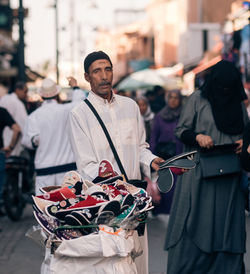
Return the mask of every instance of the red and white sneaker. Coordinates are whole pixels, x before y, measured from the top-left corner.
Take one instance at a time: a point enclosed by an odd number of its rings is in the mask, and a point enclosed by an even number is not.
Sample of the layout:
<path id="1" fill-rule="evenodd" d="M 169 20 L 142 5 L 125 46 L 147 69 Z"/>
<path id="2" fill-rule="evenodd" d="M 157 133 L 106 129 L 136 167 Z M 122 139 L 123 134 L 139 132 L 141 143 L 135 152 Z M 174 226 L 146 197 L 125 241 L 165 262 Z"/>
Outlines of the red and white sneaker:
<path id="1" fill-rule="evenodd" d="M 113 177 L 116 177 L 118 174 L 114 169 L 111 163 L 107 160 L 102 160 L 99 165 L 98 176 L 93 181 L 94 183 L 98 183 L 104 180 L 106 180 Z"/>
<path id="2" fill-rule="evenodd" d="M 58 189 L 48 192 L 47 192 L 41 195 L 37 196 L 38 198 L 42 199 L 56 202 L 71 198 L 75 198 L 76 196 L 75 192 L 75 188 L 71 187 L 65 187 L 63 188 Z"/>
<path id="3" fill-rule="evenodd" d="M 96 213 L 102 205 L 106 205 L 109 201 L 106 200 L 95 196 L 91 196 L 89 195 L 85 197 L 87 198 L 86 199 L 79 202 L 74 205 L 67 208 L 66 209 L 58 210 L 55 215 L 59 220 L 64 220 L 65 216 L 68 214 L 69 214 L 74 211 L 79 211 L 84 209 L 88 209 L 92 211 L 92 215 Z"/>

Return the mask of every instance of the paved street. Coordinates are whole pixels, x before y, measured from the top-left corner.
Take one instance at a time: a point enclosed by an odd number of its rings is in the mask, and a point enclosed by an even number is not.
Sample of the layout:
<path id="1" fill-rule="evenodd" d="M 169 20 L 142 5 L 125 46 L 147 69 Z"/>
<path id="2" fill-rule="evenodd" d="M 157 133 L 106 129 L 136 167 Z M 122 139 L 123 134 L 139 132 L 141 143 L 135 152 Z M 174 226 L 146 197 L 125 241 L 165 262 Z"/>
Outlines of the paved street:
<path id="1" fill-rule="evenodd" d="M 0 248 L 0 274 L 39 274 L 41 264 L 43 256 L 43 249 L 37 244 L 28 238 L 24 236 L 26 231 L 36 222 L 32 215 L 31 208 L 30 206 L 26 208 L 22 221 L 18 222 L 12 222 L 6 217 L 0 218 L 0 227 L 2 228 L 2 232 L 0 232 L 1 239 Z M 149 266 L 150 274 L 166 274 L 167 252 L 163 251 L 164 242 L 167 225 L 167 216 L 161 216 L 156 218 L 149 218 L 148 226 L 149 238 Z M 245 259 L 247 274 L 250 274 L 250 237 L 249 235 L 247 243 L 247 252 Z M 250 234 L 250 217 L 246 217 L 247 223 L 247 230 Z"/>

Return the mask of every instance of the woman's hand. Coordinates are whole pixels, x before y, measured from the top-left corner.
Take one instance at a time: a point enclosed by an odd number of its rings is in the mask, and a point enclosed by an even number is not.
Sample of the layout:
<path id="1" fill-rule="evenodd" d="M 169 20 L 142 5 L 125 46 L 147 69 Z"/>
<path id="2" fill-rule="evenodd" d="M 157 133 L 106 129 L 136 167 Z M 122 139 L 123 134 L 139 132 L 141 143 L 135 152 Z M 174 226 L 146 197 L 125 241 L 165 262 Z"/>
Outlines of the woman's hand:
<path id="1" fill-rule="evenodd" d="M 201 134 L 198 134 L 196 137 L 196 141 L 197 141 L 200 147 L 208 148 L 208 149 L 212 147 L 214 145 L 213 142 L 212 138 L 210 136 Z"/>
<path id="2" fill-rule="evenodd" d="M 235 142 L 235 143 L 239 144 L 238 145 L 235 151 L 237 155 L 238 154 L 242 152 L 243 140 L 244 139 L 240 139 Z"/>

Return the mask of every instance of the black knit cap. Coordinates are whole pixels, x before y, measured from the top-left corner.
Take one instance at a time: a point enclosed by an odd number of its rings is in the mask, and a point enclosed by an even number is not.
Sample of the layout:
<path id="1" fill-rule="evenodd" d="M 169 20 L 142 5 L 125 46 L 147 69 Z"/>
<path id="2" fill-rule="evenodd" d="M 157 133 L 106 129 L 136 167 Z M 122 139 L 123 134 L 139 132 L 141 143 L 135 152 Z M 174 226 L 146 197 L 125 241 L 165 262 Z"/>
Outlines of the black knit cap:
<path id="1" fill-rule="evenodd" d="M 87 56 L 84 61 L 84 69 L 87 74 L 88 72 L 88 70 L 90 66 L 94 61 L 102 59 L 105 59 L 109 61 L 111 65 L 111 67 L 113 66 L 111 61 L 108 55 L 102 51 L 97 51 L 93 52 L 87 55 Z"/>

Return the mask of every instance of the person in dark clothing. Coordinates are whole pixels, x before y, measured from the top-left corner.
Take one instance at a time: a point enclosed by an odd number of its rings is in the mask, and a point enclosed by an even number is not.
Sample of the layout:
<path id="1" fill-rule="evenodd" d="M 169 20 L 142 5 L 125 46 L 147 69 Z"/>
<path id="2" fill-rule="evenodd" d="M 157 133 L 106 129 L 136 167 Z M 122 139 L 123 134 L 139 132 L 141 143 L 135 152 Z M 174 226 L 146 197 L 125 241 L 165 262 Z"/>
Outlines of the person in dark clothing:
<path id="1" fill-rule="evenodd" d="M 19 137 L 20 133 L 20 128 L 13 119 L 9 113 L 5 108 L 0 107 L 0 146 L 0 150 L 5 153 L 8 158 L 9 154 L 14 148 Z M 2 135 L 3 131 L 6 126 L 7 126 L 13 130 L 13 134 L 10 142 L 8 146 L 7 147 L 3 147 L 3 139 Z"/>
<path id="2" fill-rule="evenodd" d="M 2 189 L 4 181 L 5 158 L 9 156 L 11 152 L 14 148 L 17 142 L 20 135 L 21 131 L 20 127 L 17 125 L 9 113 L 5 108 L 0 107 L 0 216 L 2 213 L 1 209 L 2 199 Z M 3 147 L 3 139 L 2 134 L 3 136 L 3 131 L 6 126 L 8 126 L 13 132 L 11 140 L 8 146 L 7 147 Z"/>
<path id="3" fill-rule="evenodd" d="M 147 98 L 149 102 L 151 109 L 154 113 L 158 113 L 166 104 L 165 99 L 166 92 L 164 88 L 160 86 L 154 86 L 153 90 L 151 90 L 147 91 L 145 95 Z"/>
<path id="4" fill-rule="evenodd" d="M 226 273 L 243 274 L 244 270 L 243 256 L 246 250 L 245 211 L 245 198 L 240 185 L 240 173 L 214 177 L 207 179 L 204 175 L 207 168 L 202 169 L 201 162 L 201 148 L 208 150 L 215 146 L 235 143 L 238 144 L 236 151 L 230 151 L 235 160 L 235 153 L 240 153 L 242 146 L 242 138 L 244 127 L 248 122 L 248 116 L 243 101 L 246 97 L 239 72 L 232 63 L 224 60 L 219 62 L 214 66 L 201 89 L 194 92 L 188 99 L 181 114 L 180 119 L 175 132 L 177 137 L 181 139 L 185 145 L 184 150 L 189 151 L 198 150 L 193 159 L 196 163 L 196 168 L 178 177 L 169 222 L 165 247 L 168 251 L 168 259 L 167 274 L 184 274 L 191 273 L 202 274 L 207 273 L 211 274 Z"/>
<path id="5" fill-rule="evenodd" d="M 250 123 L 248 123 L 244 131 L 243 138 L 243 144 L 241 156 L 241 162 L 243 167 L 246 171 L 250 171 Z"/>

